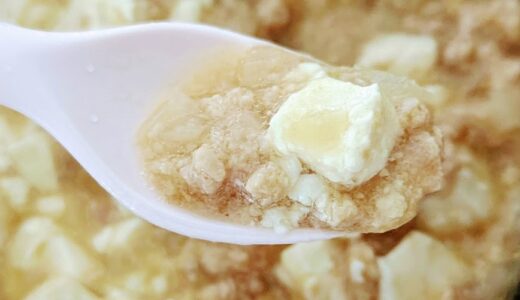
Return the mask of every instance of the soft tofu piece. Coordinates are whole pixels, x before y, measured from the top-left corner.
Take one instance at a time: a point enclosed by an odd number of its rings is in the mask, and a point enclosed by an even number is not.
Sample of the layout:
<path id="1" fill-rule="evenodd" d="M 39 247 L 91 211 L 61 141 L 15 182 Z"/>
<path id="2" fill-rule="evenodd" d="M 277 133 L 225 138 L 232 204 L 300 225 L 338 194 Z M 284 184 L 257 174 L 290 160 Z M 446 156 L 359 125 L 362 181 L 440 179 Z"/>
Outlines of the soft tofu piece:
<path id="1" fill-rule="evenodd" d="M 34 217 L 22 223 L 8 247 L 8 259 L 13 266 L 26 271 L 38 269 L 39 270 L 45 270 L 49 273 L 62 275 L 75 278 L 79 280 L 88 281 L 100 271 L 100 265 L 91 257 L 78 245 L 66 236 L 55 224 L 51 219 L 43 217 Z"/>
<path id="2" fill-rule="evenodd" d="M 266 207 L 283 199 L 287 194 L 287 190 L 290 185 L 290 180 L 284 169 L 274 163 L 268 163 L 262 166 L 261 166 L 254 172 L 251 175 L 246 183 L 245 188 L 251 197 L 251 200 L 265 207 Z"/>
<path id="3" fill-rule="evenodd" d="M 298 291 L 301 296 L 305 299 L 346 299 L 343 288 L 343 283 L 337 277 L 332 275 L 335 266 L 334 257 L 335 248 L 332 241 L 318 241 L 317 242 L 303 243 L 292 245 L 287 248 L 282 252 L 280 262 L 275 271 L 278 278 L 287 286 L 293 290 Z"/>
<path id="4" fill-rule="evenodd" d="M 47 241 L 43 250 L 42 264 L 44 264 L 50 273 L 58 274 L 83 281 L 84 282 L 88 281 L 95 277 L 100 271 L 100 265 L 77 244 L 73 241 L 63 235 L 57 235 L 52 237 Z"/>
<path id="5" fill-rule="evenodd" d="M 16 169 L 22 177 L 26 179 L 32 186 L 43 192 L 48 192 L 56 190 L 58 186 L 58 179 L 49 138 L 44 134 L 40 132 L 31 132 L 9 146 L 8 151 Z"/>
<path id="6" fill-rule="evenodd" d="M 381 274 L 379 294 L 379 299 L 386 300 L 447 299 L 450 292 L 450 288 L 463 283 L 471 278 L 471 273 L 467 265 L 453 252 L 447 247 L 440 242 L 418 231 L 412 231 L 401 241 L 399 245 L 388 254 L 378 260 L 378 263 Z"/>
<path id="7" fill-rule="evenodd" d="M 446 104 L 449 98 L 449 92 L 447 88 L 441 85 L 433 84 L 432 85 L 428 85 L 424 86 L 424 87 L 431 97 L 427 97 L 425 98 L 426 104 L 435 109 L 439 109 L 444 105 Z"/>
<path id="8" fill-rule="evenodd" d="M 54 216 L 60 216 L 64 212 L 65 208 L 65 201 L 63 197 L 59 195 L 51 195 L 49 196 L 42 197 L 36 200 L 36 207 L 39 212 L 45 215 Z"/>
<path id="9" fill-rule="evenodd" d="M 23 299 L 27 300 L 101 300 L 80 283 L 72 279 L 56 277 L 49 279 L 33 290 Z"/>
<path id="10" fill-rule="evenodd" d="M 212 6 L 215 0 L 178 0 L 176 5 L 172 11 L 170 18 L 177 21 L 192 22 L 199 22 L 202 14 L 203 10 L 208 8 Z"/>
<path id="11" fill-rule="evenodd" d="M 20 177 L 9 177 L 0 179 L 0 187 L 1 191 L 5 196 L 10 205 L 14 209 L 19 209 L 27 203 L 29 190 L 29 186 L 26 180 Z"/>
<path id="12" fill-rule="evenodd" d="M 65 30 L 89 28 L 100 28 L 118 25 L 130 24 L 136 22 L 139 3 L 137 3 L 142 1 L 126 0 L 113 0 L 109 1 L 103 0 L 69 0 L 68 2 L 67 13 L 62 15 L 55 24 L 55 29 L 63 29 Z"/>
<path id="13" fill-rule="evenodd" d="M 279 158 L 275 161 L 277 165 L 281 167 L 285 172 L 289 180 L 290 187 L 291 186 L 293 186 L 298 180 L 302 171 L 302 167 L 300 161 L 294 156 L 287 156 Z"/>
<path id="14" fill-rule="evenodd" d="M 167 291 L 168 287 L 168 281 L 166 275 L 163 274 L 153 277 L 150 283 L 152 291 L 157 294 L 163 294 Z"/>
<path id="15" fill-rule="evenodd" d="M 327 201 L 329 200 L 329 193 L 327 185 L 321 177 L 317 175 L 313 174 L 302 174 L 298 179 L 295 185 L 289 193 L 289 198 L 294 201 L 298 202 L 303 205 L 307 206 L 311 206 L 317 201 L 323 198 Z"/>
<path id="16" fill-rule="evenodd" d="M 111 287 L 107 288 L 104 294 L 104 299 L 109 300 L 136 300 L 141 298 L 138 298 L 132 293 L 124 289 L 117 287 Z"/>
<path id="17" fill-rule="evenodd" d="M 145 224 L 142 220 L 135 218 L 131 218 L 115 224 L 107 226 L 95 235 L 92 240 L 92 244 L 95 250 L 99 252 L 104 253 L 115 249 L 119 249 L 129 244 L 130 240 L 136 235 L 139 230 L 145 226 Z"/>
<path id="18" fill-rule="evenodd" d="M 401 131 L 400 125 L 395 108 L 392 103 L 381 94 L 379 86 L 375 84 L 365 87 L 342 81 L 329 77 L 312 80 L 302 89 L 290 95 L 271 119 L 268 131 L 268 135 L 277 151 L 284 155 L 295 155 L 309 166 L 312 170 L 333 182 L 349 186 L 353 186 L 361 184 L 373 177 L 384 167 Z"/>
<path id="19" fill-rule="evenodd" d="M 445 191 L 427 197 L 421 206 L 421 213 L 418 218 L 420 224 L 429 230 L 438 233 L 451 233 L 469 229 L 479 225 L 486 221 L 494 215 L 494 210 L 493 205 L 496 195 L 492 187 L 491 174 L 487 166 L 472 155 L 470 164 L 462 167 L 453 177 L 453 186 Z"/>
<path id="20" fill-rule="evenodd" d="M 391 72 L 395 74 L 407 76 L 414 79 L 418 79 L 425 75 L 435 64 L 437 57 L 437 42 L 433 37 L 426 35 L 421 35 L 397 33 L 379 36 L 370 41 L 365 45 L 361 54 L 356 63 L 362 67 L 374 68 Z"/>
<path id="21" fill-rule="evenodd" d="M 306 82 L 312 80 L 323 78 L 327 77 L 327 73 L 325 71 L 320 65 L 316 63 L 305 62 L 298 65 L 285 76 L 284 80 L 291 82 Z"/>
<path id="22" fill-rule="evenodd" d="M 297 280 L 302 280 L 310 276 L 314 276 L 327 273 L 333 269 L 334 263 L 330 255 L 329 250 L 330 245 L 328 241 L 319 241 L 315 242 L 303 243 L 293 245 L 282 252 L 281 259 L 281 264 L 288 273 Z"/>
<path id="23" fill-rule="evenodd" d="M 331 225 L 332 226 L 337 226 L 343 221 L 350 217 L 354 216 L 358 211 L 356 206 L 350 197 L 346 196 L 343 196 L 332 199 L 324 198 L 320 198 L 315 202 L 314 207 L 314 214 L 318 219 Z"/>
<path id="24" fill-rule="evenodd" d="M 136 13 L 137 1 L 131 0 L 114 0 L 110 1 L 96 0 L 98 9 L 100 18 L 100 24 L 106 23 L 109 24 L 125 24 L 137 21 L 136 20 Z M 91 2 L 91 0 L 85 2 Z"/>
<path id="25" fill-rule="evenodd" d="M 7 120 L 1 116 L 0 117 L 0 145 L 4 145 L 8 144 L 12 142 L 14 137 L 14 134 L 12 130 L 9 125 Z"/>
<path id="26" fill-rule="evenodd" d="M 55 224 L 51 219 L 43 217 L 33 217 L 22 223 L 11 240 L 7 250 L 9 262 L 14 266 L 21 269 L 26 270 L 40 265 L 42 258 L 42 251 L 50 238 L 61 233 L 60 229 Z"/>
<path id="27" fill-rule="evenodd" d="M 275 232 L 280 233 L 284 233 L 294 228 L 298 227 L 299 222 L 309 211 L 309 209 L 305 207 L 297 205 L 293 205 L 290 207 L 274 207 L 266 210 L 263 216 L 261 223 L 262 226 L 270 228 L 273 228 Z"/>
<path id="28" fill-rule="evenodd" d="M 66 8 L 67 1 L 55 1 L 33 0 L 18 0 L 14 1 L 10 0 L 0 0 L 0 5 L 2 8 L 0 11 L 0 16 L 3 20 L 15 23 L 21 26 L 42 29 L 52 29 Z"/>
<path id="29" fill-rule="evenodd" d="M 0 148 L 0 172 L 6 172 L 10 168 L 12 163 L 10 158 L 8 154 L 6 153 L 6 149 L 4 148 Z"/>
<path id="30" fill-rule="evenodd" d="M 132 293 L 138 294 L 143 292 L 146 288 L 146 276 L 143 272 L 139 271 L 131 273 L 127 276 L 126 277 L 123 284 L 124 284 L 124 288 L 128 291 Z"/>
<path id="31" fill-rule="evenodd" d="M 187 165 L 180 170 L 181 175 L 189 185 L 196 187 L 206 194 L 212 194 L 216 192 L 221 185 L 225 178 L 226 172 L 224 164 L 210 147 L 204 145 L 193 152 L 191 164 Z"/>

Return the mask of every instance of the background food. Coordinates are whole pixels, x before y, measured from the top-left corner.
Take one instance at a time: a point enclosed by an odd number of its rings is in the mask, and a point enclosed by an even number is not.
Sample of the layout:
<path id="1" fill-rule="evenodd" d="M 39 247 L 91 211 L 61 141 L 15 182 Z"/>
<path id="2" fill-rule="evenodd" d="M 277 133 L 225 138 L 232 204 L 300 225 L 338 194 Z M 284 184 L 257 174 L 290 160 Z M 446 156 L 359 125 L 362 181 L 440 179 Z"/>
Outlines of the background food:
<path id="1" fill-rule="evenodd" d="M 268 38 L 306 52 L 333 64 L 363 64 L 410 76 L 429 89 L 433 96 L 429 104 L 436 112 L 436 121 L 446 135 L 446 183 L 443 191 L 426 199 L 418 218 L 398 230 L 380 235 L 372 234 L 353 239 L 274 247 L 241 247 L 190 240 L 148 225 L 119 208 L 58 145 L 26 119 L 3 109 L 0 114 L 0 268 L 0 299 L 56 299 L 65 294 L 80 299 L 288 299 L 347 299 L 396 298 L 410 297 L 414 299 L 430 295 L 459 299 L 494 299 L 506 296 L 518 281 L 520 265 L 520 133 L 520 3 L 516 0 L 460 1 L 366 1 L 344 0 L 283 1 L 269 0 L 246 1 L 76 0 L 0 0 L 0 18 L 26 26 L 51 30 L 75 30 L 121 25 L 152 20 L 176 18 L 208 23 Z M 396 42 L 407 44 L 407 51 L 396 51 Z M 429 286 L 412 285 L 420 276 Z M 382 51 L 383 60 L 374 60 L 374 51 Z M 438 262 L 432 270 L 430 261 Z"/>

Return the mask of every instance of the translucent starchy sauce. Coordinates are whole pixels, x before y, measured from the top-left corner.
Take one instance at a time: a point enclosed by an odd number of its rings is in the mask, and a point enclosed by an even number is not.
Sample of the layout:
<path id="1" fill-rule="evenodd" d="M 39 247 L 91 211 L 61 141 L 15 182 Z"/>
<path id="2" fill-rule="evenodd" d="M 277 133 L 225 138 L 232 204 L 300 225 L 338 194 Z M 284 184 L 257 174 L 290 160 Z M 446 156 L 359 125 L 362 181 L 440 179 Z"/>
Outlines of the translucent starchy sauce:
<path id="1" fill-rule="evenodd" d="M 305 56 L 270 46 L 254 46 L 249 48 L 222 50 L 205 60 L 211 62 L 208 66 L 192 67 L 197 71 L 165 98 L 140 129 L 139 140 L 145 163 L 145 168 L 154 186 L 167 200 L 201 213 L 212 214 L 246 224 L 257 224 L 283 231 L 298 227 L 323 227 L 355 232 L 384 232 L 404 224 L 416 215 L 419 199 L 441 187 L 441 135 L 433 128 L 428 110 L 423 102 L 429 96 L 428 92 L 405 78 L 359 68 L 331 67 Z"/>
<path id="2" fill-rule="evenodd" d="M 82 30 L 161 20 L 180 20 L 206 23 L 265 38 L 333 64 L 378 69 L 410 78 L 429 93 L 429 97 L 414 96 L 427 104 L 433 124 L 441 129 L 444 138 L 443 183 L 440 191 L 426 196 L 419 204 L 417 217 L 398 228 L 385 233 L 373 233 L 319 242 L 272 246 L 242 246 L 213 243 L 186 238 L 150 225 L 118 206 L 56 142 L 29 120 L 11 111 L 0 109 L 0 281 L 0 299 L 166 300 L 297 299 L 470 300 L 513 299 L 519 281 L 520 217 L 520 101 L 520 3 L 516 0 L 461 1 L 335 0 L 137 0 L 119 1 L 97 0 L 0 0 L 0 20 L 32 28 L 61 31 Z M 319 65 L 329 77 L 365 88 L 376 85 L 384 99 L 383 84 L 388 76 L 374 78 L 356 70 L 345 69 L 357 75 L 343 79 L 334 68 L 310 60 Z M 321 162 L 312 158 L 299 158 L 301 167 L 298 189 L 331 181 L 323 175 L 318 181 L 309 163 Z M 184 92 L 195 99 L 204 98 L 205 85 Z M 299 62 L 289 70 L 297 66 L 315 75 L 316 68 Z M 261 132 L 267 133 L 272 117 L 262 121 Z M 282 170 L 299 170 L 293 159 Z M 213 105 L 214 112 L 225 116 L 232 115 L 218 110 L 221 106 Z M 274 172 L 272 166 L 267 166 L 258 175 Z M 206 119 L 192 119 L 193 124 L 206 124 Z M 350 172 L 352 178 L 363 178 L 362 173 Z M 374 107 L 379 107 L 377 97 L 371 97 Z M 309 190 L 290 196 L 311 195 Z M 314 196 L 298 198 L 303 204 Z M 177 103 L 192 103 L 176 96 Z M 105 120 L 99 119 L 95 126 L 103 126 Z M 230 87 L 221 86 L 215 95 Z M 343 131 L 342 122 L 333 127 Z M 320 125 L 319 119 L 311 119 L 311 123 Z M 89 72 L 82 63 L 79 71 Z M 204 62 L 202 71 L 212 67 Z M 401 131 L 407 123 L 399 120 Z M 277 156 L 283 153 L 271 146 Z M 261 163 L 277 161 L 265 158 Z M 342 143 L 329 143 L 340 148 Z M 364 83 L 353 79 L 363 77 Z"/>

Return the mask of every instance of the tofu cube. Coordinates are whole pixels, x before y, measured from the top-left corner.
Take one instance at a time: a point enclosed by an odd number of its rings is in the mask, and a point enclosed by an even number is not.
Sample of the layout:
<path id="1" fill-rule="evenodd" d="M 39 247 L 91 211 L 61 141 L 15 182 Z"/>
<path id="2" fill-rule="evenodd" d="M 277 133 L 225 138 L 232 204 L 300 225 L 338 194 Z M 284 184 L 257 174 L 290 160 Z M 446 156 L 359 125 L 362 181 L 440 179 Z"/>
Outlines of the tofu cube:
<path id="1" fill-rule="evenodd" d="M 48 192 L 56 190 L 58 186 L 58 179 L 49 138 L 44 134 L 40 132 L 34 132 L 23 137 L 9 146 L 8 151 L 16 169 L 22 177 L 26 179 L 29 183 L 37 189 L 43 192 Z"/>

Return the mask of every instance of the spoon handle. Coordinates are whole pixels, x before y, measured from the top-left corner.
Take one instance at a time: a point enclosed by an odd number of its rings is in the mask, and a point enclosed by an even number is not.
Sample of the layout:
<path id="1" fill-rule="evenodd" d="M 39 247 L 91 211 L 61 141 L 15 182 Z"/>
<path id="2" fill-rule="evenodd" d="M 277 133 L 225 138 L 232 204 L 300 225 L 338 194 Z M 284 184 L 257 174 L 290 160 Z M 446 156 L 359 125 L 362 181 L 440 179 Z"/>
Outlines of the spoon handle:
<path id="1" fill-rule="evenodd" d="M 41 49 L 50 42 L 46 37 L 47 33 L 40 32 L 21 28 L 10 24 L 0 23 L 0 104 L 21 112 L 26 112 L 29 107 L 41 96 L 44 90 L 41 81 L 37 79 L 41 73 L 36 71 L 39 65 L 38 59 L 42 59 L 43 54 Z"/>

